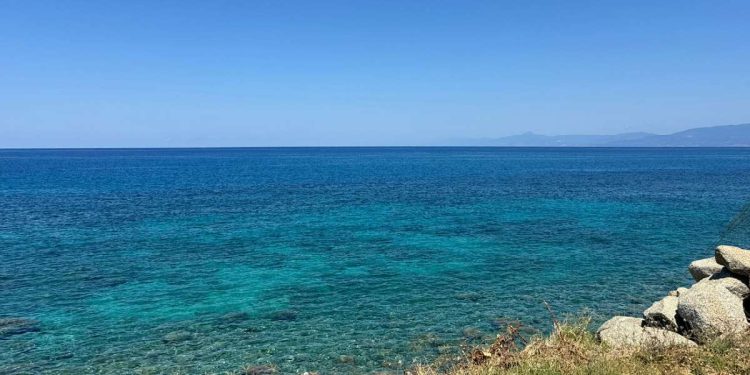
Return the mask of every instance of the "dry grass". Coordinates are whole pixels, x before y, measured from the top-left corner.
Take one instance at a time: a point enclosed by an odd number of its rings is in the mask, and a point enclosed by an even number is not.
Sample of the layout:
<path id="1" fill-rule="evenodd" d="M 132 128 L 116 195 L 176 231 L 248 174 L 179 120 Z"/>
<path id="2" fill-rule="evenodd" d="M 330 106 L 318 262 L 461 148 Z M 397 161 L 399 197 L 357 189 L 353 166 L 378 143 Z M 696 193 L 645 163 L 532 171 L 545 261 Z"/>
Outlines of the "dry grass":
<path id="1" fill-rule="evenodd" d="M 507 332 L 498 336 L 494 344 L 488 348 L 477 349 L 468 354 L 466 361 L 444 371 L 432 366 L 420 366 L 406 373 L 415 375 L 541 375 L 564 374 L 608 375 L 675 374 L 715 374 L 750 375 L 750 333 L 739 337 L 718 339 L 701 346 L 692 348 L 678 347 L 657 349 L 649 348 L 624 350 L 611 348 L 598 342 L 589 328 L 590 319 L 581 319 L 560 324 L 556 322 L 554 332 L 548 336 L 533 338 L 525 345 L 516 328 L 509 327 Z"/>

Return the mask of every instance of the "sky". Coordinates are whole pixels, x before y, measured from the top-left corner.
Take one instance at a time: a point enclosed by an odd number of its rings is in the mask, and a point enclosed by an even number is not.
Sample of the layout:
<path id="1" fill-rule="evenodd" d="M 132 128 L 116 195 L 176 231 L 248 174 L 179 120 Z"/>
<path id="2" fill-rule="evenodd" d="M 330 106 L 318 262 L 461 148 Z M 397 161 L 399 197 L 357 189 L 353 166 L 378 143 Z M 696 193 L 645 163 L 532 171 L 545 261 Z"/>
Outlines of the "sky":
<path id="1" fill-rule="evenodd" d="M 605 134 L 639 131 L 668 133 L 694 127 L 750 122 L 750 1 L 605 1 L 388 1 L 187 1 L 68 1 L 0 0 L 0 148 L 48 147 L 328 146 L 431 145 L 469 138 L 492 138 L 531 131 L 543 134 Z"/>

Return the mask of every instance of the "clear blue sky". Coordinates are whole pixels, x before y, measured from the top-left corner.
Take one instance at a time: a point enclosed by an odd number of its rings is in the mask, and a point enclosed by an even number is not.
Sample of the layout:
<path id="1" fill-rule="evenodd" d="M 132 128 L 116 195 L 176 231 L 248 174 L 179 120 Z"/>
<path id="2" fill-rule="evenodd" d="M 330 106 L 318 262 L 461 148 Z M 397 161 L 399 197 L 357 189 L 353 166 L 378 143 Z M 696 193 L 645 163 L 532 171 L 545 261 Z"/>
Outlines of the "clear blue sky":
<path id="1" fill-rule="evenodd" d="M 423 145 L 457 138 L 494 137 L 530 131 L 548 134 L 642 131 L 665 133 L 692 127 L 750 122 L 750 1 L 354 1 L 66 1 L 0 0 L 0 147 L 259 146 L 298 145 Z"/>

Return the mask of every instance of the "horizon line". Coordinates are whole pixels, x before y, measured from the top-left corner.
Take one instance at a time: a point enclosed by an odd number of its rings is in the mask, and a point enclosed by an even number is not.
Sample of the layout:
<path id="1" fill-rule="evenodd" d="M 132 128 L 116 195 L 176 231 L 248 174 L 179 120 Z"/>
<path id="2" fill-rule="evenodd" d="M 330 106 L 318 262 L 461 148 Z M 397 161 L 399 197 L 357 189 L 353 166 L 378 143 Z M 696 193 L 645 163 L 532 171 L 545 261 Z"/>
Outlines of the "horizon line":
<path id="1" fill-rule="evenodd" d="M 367 146 L 343 145 L 332 145 L 330 146 L 158 146 L 136 147 L 7 147 L 0 147 L 0 151 L 14 151 L 37 150 L 63 151 L 68 150 L 72 151 L 79 150 L 179 150 L 202 149 L 316 149 L 329 148 L 352 149 L 399 148 L 489 148 L 522 149 L 534 148 L 541 149 L 658 149 L 741 149 L 750 148 L 750 146 L 503 146 L 481 145 L 403 145 L 391 146 L 387 145 Z"/>

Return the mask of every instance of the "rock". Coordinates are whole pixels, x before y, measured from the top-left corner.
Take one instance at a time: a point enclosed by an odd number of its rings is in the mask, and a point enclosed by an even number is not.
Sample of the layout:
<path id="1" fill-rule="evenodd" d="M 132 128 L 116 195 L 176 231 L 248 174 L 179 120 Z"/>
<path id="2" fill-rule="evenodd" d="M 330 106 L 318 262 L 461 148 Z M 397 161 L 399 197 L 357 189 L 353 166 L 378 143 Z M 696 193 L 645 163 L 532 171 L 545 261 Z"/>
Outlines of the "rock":
<path id="1" fill-rule="evenodd" d="M 715 253 L 716 262 L 726 267 L 730 272 L 741 275 L 750 276 L 750 251 L 732 246 L 721 245 L 716 248 Z"/>
<path id="2" fill-rule="evenodd" d="M 191 354 L 177 354 L 174 358 L 175 362 L 179 363 L 183 365 L 187 365 L 195 360 L 195 356 Z"/>
<path id="3" fill-rule="evenodd" d="M 68 352 L 63 352 L 59 354 L 54 355 L 52 358 L 55 360 L 62 360 L 67 359 L 74 358 L 74 353 L 72 352 L 66 351 Z"/>
<path id="4" fill-rule="evenodd" d="M 247 375 L 269 375 L 274 374 L 277 372 L 276 371 L 273 367 L 262 365 L 258 366 L 250 366 L 245 368 L 244 370 L 244 374 Z"/>
<path id="5" fill-rule="evenodd" d="M 226 323 L 232 324 L 233 323 L 239 323 L 249 319 L 249 314 L 245 312 L 237 311 L 238 312 L 233 312 L 227 313 L 221 316 L 220 320 Z"/>
<path id="6" fill-rule="evenodd" d="M 338 359 L 338 363 L 344 364 L 348 364 L 352 365 L 356 363 L 356 359 L 354 356 L 348 355 L 340 355 Z"/>
<path id="7" fill-rule="evenodd" d="M 517 328 L 523 327 L 523 323 L 519 320 L 510 318 L 502 317 L 498 317 L 491 320 L 490 319 L 490 323 L 494 329 L 498 331 L 505 330 L 509 327 L 519 327 Z"/>
<path id="8" fill-rule="evenodd" d="M 170 332 L 163 336 L 162 342 L 167 343 L 176 343 L 186 341 L 192 339 L 193 337 L 192 333 L 182 330 Z"/>
<path id="9" fill-rule="evenodd" d="M 0 339 L 15 335 L 32 332 L 39 332 L 40 330 L 37 320 L 17 317 L 7 317 L 5 318 L 0 318 Z"/>
<path id="10" fill-rule="evenodd" d="M 715 282 L 723 286 L 738 297 L 743 299 L 750 295 L 750 289 L 747 284 L 747 277 L 735 275 L 724 268 L 722 271 L 711 276 L 707 279 Z"/>
<path id="11" fill-rule="evenodd" d="M 657 347 L 680 346 L 692 346 L 696 345 L 694 342 L 674 332 L 658 328 L 642 326 L 643 320 L 638 318 L 619 316 L 615 316 L 603 324 L 597 331 L 597 338 L 602 342 L 616 348 L 631 346 L 638 347 Z"/>
<path id="12" fill-rule="evenodd" d="M 462 292 L 464 293 L 459 293 L 455 295 L 455 298 L 459 300 L 467 301 L 472 302 L 476 302 L 483 298 L 483 297 L 480 293 L 474 292 Z"/>
<path id="13" fill-rule="evenodd" d="M 677 332 L 678 328 L 677 314 L 677 310 L 679 298 L 675 296 L 668 296 L 654 303 L 647 309 L 643 312 L 644 325 L 652 327 L 668 329 L 666 330 Z"/>
<path id="14" fill-rule="evenodd" d="M 479 329 L 472 327 L 467 327 L 463 329 L 462 333 L 465 339 L 474 340 L 482 337 L 482 333 Z"/>
<path id="15" fill-rule="evenodd" d="M 278 311 L 273 313 L 270 315 L 270 319 L 274 321 L 294 321 L 297 319 L 298 315 L 296 311 L 290 310 L 281 310 L 283 311 Z"/>
<path id="16" fill-rule="evenodd" d="M 419 336 L 412 341 L 411 346 L 414 350 L 422 350 L 425 348 L 430 347 L 435 348 L 443 344 L 443 340 L 440 339 L 437 334 L 430 332 Z"/>
<path id="17" fill-rule="evenodd" d="M 688 269 L 693 278 L 696 282 L 701 280 L 712 275 L 721 271 L 723 267 L 722 265 L 716 262 L 715 258 L 711 257 L 713 258 L 708 258 L 694 261 L 689 265 Z"/>
<path id="18" fill-rule="evenodd" d="M 699 282 L 679 297 L 678 308 L 678 315 L 685 321 L 687 333 L 699 341 L 704 341 L 709 338 L 725 334 L 737 333 L 748 328 L 743 306 L 743 300 L 726 287 L 727 281 L 706 279 Z"/>

